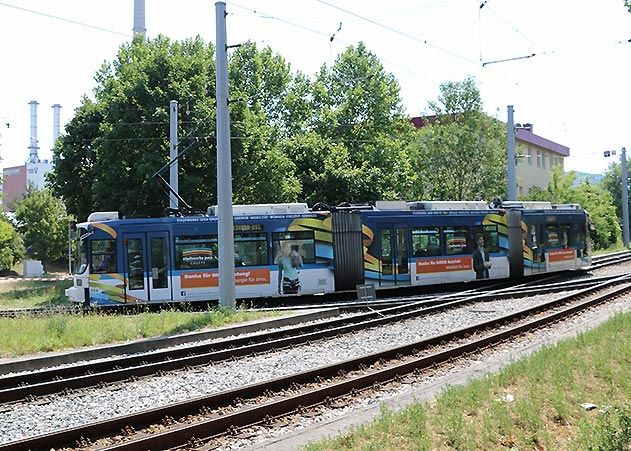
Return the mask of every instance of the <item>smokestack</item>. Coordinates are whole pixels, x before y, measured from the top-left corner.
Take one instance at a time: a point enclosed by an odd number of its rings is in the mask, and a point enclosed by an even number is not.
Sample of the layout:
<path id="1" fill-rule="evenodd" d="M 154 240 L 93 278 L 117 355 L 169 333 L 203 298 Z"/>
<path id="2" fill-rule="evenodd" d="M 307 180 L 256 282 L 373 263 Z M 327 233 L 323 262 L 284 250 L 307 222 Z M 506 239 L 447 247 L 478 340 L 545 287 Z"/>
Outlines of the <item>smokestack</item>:
<path id="1" fill-rule="evenodd" d="M 59 104 L 54 104 L 53 106 L 52 104 L 53 112 L 53 150 L 54 148 L 57 140 L 60 134 L 60 113 L 61 105 Z"/>
<path id="2" fill-rule="evenodd" d="M 29 157 L 26 163 L 39 163 L 38 150 L 39 149 L 37 137 L 37 109 L 38 101 L 32 100 L 29 104 L 31 108 L 31 131 L 29 151 Z"/>
<path id="3" fill-rule="evenodd" d="M 134 0 L 134 22 L 133 31 L 134 35 L 139 33 L 144 36 L 146 31 L 145 24 L 145 0 Z"/>

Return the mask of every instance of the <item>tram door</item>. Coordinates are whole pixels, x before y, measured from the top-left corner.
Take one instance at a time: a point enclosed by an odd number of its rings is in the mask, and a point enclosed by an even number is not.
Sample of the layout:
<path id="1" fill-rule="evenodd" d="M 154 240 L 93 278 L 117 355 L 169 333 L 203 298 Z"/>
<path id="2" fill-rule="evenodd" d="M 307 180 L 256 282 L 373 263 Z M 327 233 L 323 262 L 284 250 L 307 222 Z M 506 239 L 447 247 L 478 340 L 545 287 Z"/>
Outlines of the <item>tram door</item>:
<path id="1" fill-rule="evenodd" d="M 408 227 L 390 226 L 379 229 L 380 251 L 380 286 L 397 285 L 409 285 L 411 281 L 408 257 Z"/>
<path id="2" fill-rule="evenodd" d="M 146 302 L 160 302 L 172 299 L 171 284 L 169 274 L 170 262 L 168 241 L 169 237 L 168 232 L 152 232 L 146 233 L 124 234 L 124 256 L 126 272 L 125 281 L 125 288 L 127 296 Z"/>

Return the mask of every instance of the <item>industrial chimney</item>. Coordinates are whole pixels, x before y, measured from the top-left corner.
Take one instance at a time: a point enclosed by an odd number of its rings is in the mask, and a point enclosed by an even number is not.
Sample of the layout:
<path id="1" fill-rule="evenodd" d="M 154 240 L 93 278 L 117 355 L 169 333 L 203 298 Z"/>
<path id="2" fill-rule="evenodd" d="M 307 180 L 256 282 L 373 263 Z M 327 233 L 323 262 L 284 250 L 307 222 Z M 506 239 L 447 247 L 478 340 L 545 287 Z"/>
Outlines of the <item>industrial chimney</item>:
<path id="1" fill-rule="evenodd" d="M 31 113 L 31 132 L 29 150 L 29 157 L 26 163 L 39 163 L 38 150 L 39 149 L 37 137 L 37 109 L 38 101 L 33 100 L 29 102 Z"/>
<path id="2" fill-rule="evenodd" d="M 146 31 L 145 24 L 145 0 L 134 0 L 134 24 L 133 29 L 134 37 L 136 34 L 140 34 L 144 35 Z"/>
<path id="3" fill-rule="evenodd" d="M 60 134 L 60 113 L 61 105 L 59 104 L 54 104 L 53 106 L 52 104 L 53 112 L 53 150 L 54 148 L 57 140 Z"/>

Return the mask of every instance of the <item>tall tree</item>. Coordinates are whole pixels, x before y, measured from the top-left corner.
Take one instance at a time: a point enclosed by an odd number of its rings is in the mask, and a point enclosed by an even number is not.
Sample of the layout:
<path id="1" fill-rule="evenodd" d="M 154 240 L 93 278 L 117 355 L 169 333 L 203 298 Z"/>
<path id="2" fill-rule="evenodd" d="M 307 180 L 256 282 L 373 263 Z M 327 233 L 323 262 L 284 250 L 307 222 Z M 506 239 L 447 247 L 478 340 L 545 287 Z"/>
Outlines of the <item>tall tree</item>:
<path id="1" fill-rule="evenodd" d="M 98 105 L 86 97 L 83 97 L 81 105 L 76 111 L 75 115 L 66 126 L 66 133 L 62 135 L 56 144 L 54 160 L 54 171 L 47 175 L 47 182 L 51 190 L 59 197 L 63 199 L 68 212 L 75 217 L 85 218 L 90 212 L 95 211 L 93 196 L 93 181 L 100 176 L 95 170 L 96 155 L 100 138 L 100 126 L 103 121 L 103 116 Z"/>
<path id="2" fill-rule="evenodd" d="M 42 260 L 44 264 L 56 261 L 63 257 L 67 250 L 67 234 L 69 218 L 62 202 L 53 196 L 49 189 L 39 190 L 30 185 L 24 197 L 17 202 L 15 213 L 19 231 L 23 237 L 27 252 L 36 258 Z"/>
<path id="3" fill-rule="evenodd" d="M 147 41 L 138 38 L 121 47 L 114 61 L 104 64 L 97 74 L 93 101 L 85 98 L 55 150 L 55 172 L 50 176 L 51 187 L 69 206 L 69 210 L 82 221 L 93 210 L 118 210 L 124 215 L 160 215 L 168 203 L 167 197 L 151 176 L 169 160 L 169 102 L 174 99 L 179 101 L 180 151 L 196 140 L 200 144 L 179 162 L 179 192 L 196 210 L 205 211 L 208 205 L 216 204 L 216 172 L 214 47 L 197 38 L 174 43 L 162 35 Z M 294 176 L 294 164 L 282 151 L 279 142 L 278 124 L 286 118 L 284 105 L 275 99 L 284 97 L 290 79 L 287 64 L 268 49 L 259 52 L 254 44 L 247 44 L 237 50 L 230 59 L 234 196 L 236 202 L 252 202 L 296 200 L 300 187 Z"/>
<path id="4" fill-rule="evenodd" d="M 503 196 L 506 191 L 506 169 L 505 128 L 503 124 L 485 114 L 479 91 L 473 78 L 468 78 L 461 82 L 446 82 L 441 85 L 438 99 L 429 103 L 430 116 L 426 117 L 426 125 L 418 131 L 410 158 L 415 174 L 413 189 L 414 197 L 430 200 L 470 200 L 476 197 L 489 200 L 497 196 Z"/>
<path id="5" fill-rule="evenodd" d="M 0 213 L 0 274 L 6 274 L 17 263 L 23 258 L 25 251 L 22 238 L 14 226 L 4 214 Z"/>
<path id="6" fill-rule="evenodd" d="M 611 163 L 605 172 L 601 183 L 604 189 L 610 193 L 616 210 L 616 214 L 619 220 L 622 224 L 622 171 L 621 164 L 617 163 Z M 631 187 L 627 180 L 628 192 L 631 192 Z M 631 199 L 629 205 L 631 212 Z M 629 160 L 627 164 L 629 165 Z"/>
<path id="7" fill-rule="evenodd" d="M 348 202 L 362 202 L 387 198 L 398 198 L 403 195 L 409 176 L 405 171 L 404 141 L 400 131 L 412 129 L 401 105 L 399 85 L 392 74 L 386 73 L 379 59 L 360 42 L 357 46 L 348 47 L 336 60 L 331 67 L 322 66 L 310 88 L 310 94 L 307 98 L 311 106 L 312 116 L 303 120 L 303 132 L 287 142 L 287 150 L 297 165 L 297 173 L 303 187 L 304 198 L 312 202 L 321 201 L 331 203 Z M 305 103 L 297 102 L 292 105 L 302 112 L 308 111 Z"/>

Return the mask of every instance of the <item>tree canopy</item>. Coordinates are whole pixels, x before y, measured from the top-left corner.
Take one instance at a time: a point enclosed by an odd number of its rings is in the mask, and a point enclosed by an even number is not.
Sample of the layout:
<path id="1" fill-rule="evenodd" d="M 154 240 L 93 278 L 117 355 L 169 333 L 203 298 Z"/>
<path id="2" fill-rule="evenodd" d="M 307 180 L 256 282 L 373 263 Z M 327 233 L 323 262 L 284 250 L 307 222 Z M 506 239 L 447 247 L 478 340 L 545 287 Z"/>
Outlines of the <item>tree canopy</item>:
<path id="1" fill-rule="evenodd" d="M 413 197 L 431 200 L 470 200 L 476 198 L 490 200 L 498 196 L 503 196 L 506 191 L 506 172 L 505 125 L 487 115 L 482 110 L 483 106 L 478 88 L 473 78 L 467 78 L 461 82 L 446 82 L 441 85 L 438 99 L 429 103 L 429 108 L 433 115 L 425 118 L 426 125 L 419 130 L 415 139 L 416 145 L 411 149 L 410 162 L 415 174 L 413 185 Z"/>
<path id="2" fill-rule="evenodd" d="M 302 187 L 302 197 L 309 203 L 320 201 L 329 203 L 350 202 L 363 202 L 387 198 L 399 198 L 404 195 L 407 182 L 405 146 L 402 131 L 411 129 L 411 125 L 402 108 L 398 83 L 391 74 L 386 73 L 378 58 L 361 42 L 355 47 L 348 47 L 335 61 L 331 67 L 323 65 L 310 86 L 308 82 L 303 81 L 305 97 L 307 104 L 301 111 L 306 114 L 300 118 L 301 126 L 286 143 L 286 150 L 297 166 L 297 174 Z"/>
<path id="3" fill-rule="evenodd" d="M 361 43 L 346 50 L 331 67 L 323 66 L 313 80 L 301 73 L 293 74 L 284 59 L 267 48 L 260 50 L 251 42 L 232 52 L 229 63 L 233 195 L 235 203 L 285 202 L 292 201 L 358 202 L 404 196 L 409 176 L 404 143 L 397 133 L 411 127 L 402 109 L 398 84 L 392 75 L 386 73 L 377 58 Z M 82 219 L 94 210 L 118 210 L 124 215 L 160 215 L 167 205 L 167 197 L 150 176 L 169 160 L 169 100 L 176 99 L 180 104 L 179 130 L 181 150 L 196 139 L 200 144 L 179 162 L 179 193 L 197 210 L 202 211 L 216 202 L 216 179 L 214 47 L 198 38 L 177 42 L 159 36 L 147 41 L 138 38 L 122 46 L 113 62 L 104 64 L 97 74 L 93 100 L 85 97 L 55 149 L 55 171 L 48 179 L 54 193 L 64 199 L 70 213 Z"/>
<path id="4" fill-rule="evenodd" d="M 616 210 L 616 214 L 620 222 L 622 222 L 622 171 L 621 164 L 616 162 L 617 163 L 611 163 L 605 172 L 601 183 L 605 190 L 609 192 Z M 631 187 L 628 183 L 628 192 L 631 193 Z M 631 199 L 629 205 L 631 208 Z"/>
<path id="5" fill-rule="evenodd" d="M 14 226 L 4 214 L 0 213 L 0 274 L 4 274 L 11 270 L 11 268 L 23 258 L 25 251 L 22 238 Z"/>
<path id="6" fill-rule="evenodd" d="M 44 263 L 57 261 L 66 255 L 68 243 L 68 225 L 69 219 L 62 202 L 53 196 L 49 189 L 39 190 L 30 186 L 22 199 L 17 202 L 15 214 L 19 232 L 22 234 L 27 253 Z"/>

